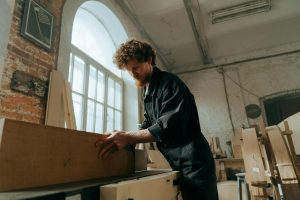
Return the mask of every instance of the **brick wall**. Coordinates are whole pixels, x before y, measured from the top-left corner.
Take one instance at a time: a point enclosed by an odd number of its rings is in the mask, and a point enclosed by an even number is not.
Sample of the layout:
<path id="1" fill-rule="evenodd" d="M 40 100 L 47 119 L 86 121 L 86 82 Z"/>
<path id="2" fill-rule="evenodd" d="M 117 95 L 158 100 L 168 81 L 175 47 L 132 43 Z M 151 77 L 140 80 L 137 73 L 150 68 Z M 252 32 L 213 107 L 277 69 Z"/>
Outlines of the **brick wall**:
<path id="1" fill-rule="evenodd" d="M 45 119 L 46 106 L 47 102 L 47 91 L 44 96 L 38 96 L 31 92 L 24 89 L 25 87 L 19 86 L 20 91 L 11 90 L 11 83 L 14 72 L 19 71 L 23 72 L 24 76 L 32 76 L 32 79 L 25 79 L 28 80 L 38 80 L 47 84 L 48 84 L 49 77 L 51 70 L 56 69 L 58 54 L 60 31 L 61 16 L 63 7 L 65 0 L 57 0 L 53 1 L 45 0 L 34 0 L 48 10 L 54 15 L 53 49 L 52 52 L 45 51 L 20 35 L 21 25 L 21 21 L 25 4 L 25 0 L 16 0 L 10 31 L 9 41 L 7 46 L 8 52 L 7 56 L 5 60 L 0 93 L 0 117 L 14 119 L 36 123 L 44 123 Z"/>

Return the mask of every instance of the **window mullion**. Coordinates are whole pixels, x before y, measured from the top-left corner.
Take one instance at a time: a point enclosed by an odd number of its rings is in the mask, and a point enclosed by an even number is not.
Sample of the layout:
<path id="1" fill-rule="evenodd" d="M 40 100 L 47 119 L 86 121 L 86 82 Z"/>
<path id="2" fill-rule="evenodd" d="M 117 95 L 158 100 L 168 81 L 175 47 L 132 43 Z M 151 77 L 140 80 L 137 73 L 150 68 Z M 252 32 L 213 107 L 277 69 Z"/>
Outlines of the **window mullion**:
<path id="1" fill-rule="evenodd" d="M 115 123 L 116 119 L 114 118 L 116 118 L 115 114 L 116 110 L 115 106 L 116 108 L 116 87 L 117 81 L 113 79 L 114 81 L 114 95 L 113 93 L 114 97 L 113 110 L 113 124 L 114 130 L 116 130 Z"/>
<path id="2" fill-rule="evenodd" d="M 95 131 L 97 121 L 96 114 L 97 109 L 96 111 L 97 105 L 97 93 L 98 87 L 97 89 L 98 85 L 98 69 L 96 68 L 95 67 L 96 71 L 96 75 L 95 88 L 96 92 L 95 90 L 95 99 L 93 99 L 94 103 L 94 115 L 93 117 L 94 119 L 93 128 L 94 133 Z"/>
<path id="3" fill-rule="evenodd" d="M 104 79 L 104 103 L 103 101 L 104 107 L 104 120 L 103 129 L 106 133 L 107 129 L 107 110 L 108 106 L 107 102 L 108 94 L 108 76 L 109 75 L 105 74 Z"/>
<path id="4" fill-rule="evenodd" d="M 124 94 L 124 85 L 122 80 L 121 82 L 121 98 L 120 96 L 121 100 L 121 112 L 120 110 L 121 114 L 121 123 L 120 121 L 121 125 L 121 129 L 123 129 L 124 119 L 123 113 L 124 109 L 124 97 L 123 92 Z"/>
<path id="5" fill-rule="evenodd" d="M 71 89 L 72 87 L 73 82 L 73 78 L 74 64 L 74 55 L 72 51 L 70 54 L 70 60 L 69 67 L 70 65 L 69 72 L 69 77 L 68 78 L 70 81 Z"/>
<path id="6" fill-rule="evenodd" d="M 88 82 L 89 74 L 89 63 L 87 59 L 87 58 L 84 59 L 85 63 L 85 73 L 84 78 L 85 76 L 84 83 L 83 100 L 84 100 L 83 103 L 83 108 L 84 106 L 83 113 L 83 130 L 86 130 L 87 117 L 87 113 L 88 97 L 88 90 L 89 80 Z"/>

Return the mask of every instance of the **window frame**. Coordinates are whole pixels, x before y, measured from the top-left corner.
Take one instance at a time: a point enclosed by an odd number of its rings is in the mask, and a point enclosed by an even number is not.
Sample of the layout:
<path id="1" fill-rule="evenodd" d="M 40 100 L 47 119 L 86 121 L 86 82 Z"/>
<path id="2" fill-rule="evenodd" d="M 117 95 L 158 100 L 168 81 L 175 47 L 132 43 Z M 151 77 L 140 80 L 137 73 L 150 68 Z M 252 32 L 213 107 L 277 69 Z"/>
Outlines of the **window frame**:
<path id="1" fill-rule="evenodd" d="M 120 126 L 121 130 L 123 129 L 124 107 L 123 109 L 124 103 L 124 84 L 123 80 L 112 72 L 107 69 L 100 63 L 96 61 L 81 50 L 77 47 L 71 44 L 70 55 L 69 53 L 70 59 L 69 72 L 68 79 L 72 87 L 73 83 L 74 59 L 75 56 L 83 60 L 85 64 L 84 67 L 84 76 L 83 95 L 77 92 L 72 90 L 72 94 L 74 93 L 79 95 L 83 97 L 82 112 L 82 126 L 81 130 L 86 130 L 87 124 L 87 112 L 88 100 L 92 100 L 95 103 L 99 103 L 103 105 L 103 132 L 107 132 L 107 109 L 112 108 L 114 112 L 118 110 L 121 114 Z M 95 100 L 97 99 L 92 99 L 88 97 L 89 72 L 90 65 L 91 66 L 95 67 L 97 72 L 99 71 L 104 74 L 104 99 L 103 103 Z M 108 79 L 110 78 L 119 84 L 120 84 L 121 94 L 120 96 L 121 104 L 120 110 L 114 107 L 115 103 L 113 107 L 108 104 Z M 115 114 L 114 113 L 113 122 L 113 127 L 115 127 Z M 96 112 L 94 112 L 94 118 L 96 121 Z M 95 130 L 95 122 L 93 126 Z M 96 104 L 94 110 L 96 110 Z M 76 125 L 80 128 L 81 126 Z M 97 92 L 98 88 L 96 91 Z"/>

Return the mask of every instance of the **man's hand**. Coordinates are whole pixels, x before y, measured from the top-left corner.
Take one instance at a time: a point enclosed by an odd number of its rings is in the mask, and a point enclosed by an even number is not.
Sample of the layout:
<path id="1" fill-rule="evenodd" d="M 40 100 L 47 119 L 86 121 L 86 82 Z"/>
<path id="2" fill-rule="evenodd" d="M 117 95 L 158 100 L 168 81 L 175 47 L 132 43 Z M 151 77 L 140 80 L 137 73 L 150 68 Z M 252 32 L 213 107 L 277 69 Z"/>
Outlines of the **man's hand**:
<path id="1" fill-rule="evenodd" d="M 96 147 L 99 147 L 98 158 L 100 158 L 104 159 L 111 153 L 124 148 L 125 146 L 138 143 L 153 142 L 155 141 L 155 139 L 150 133 L 147 129 L 143 129 L 136 132 L 116 131 L 111 133 L 110 132 L 108 137 L 102 137 L 97 140 L 95 144 Z"/>
<path id="2" fill-rule="evenodd" d="M 116 131 L 111 133 L 110 133 L 108 137 L 104 138 L 102 137 L 96 141 L 95 146 L 100 148 L 99 149 L 98 158 L 100 158 L 105 159 L 109 154 L 121 149 L 130 144 L 132 144 L 132 133 L 127 132 L 123 131 Z"/>

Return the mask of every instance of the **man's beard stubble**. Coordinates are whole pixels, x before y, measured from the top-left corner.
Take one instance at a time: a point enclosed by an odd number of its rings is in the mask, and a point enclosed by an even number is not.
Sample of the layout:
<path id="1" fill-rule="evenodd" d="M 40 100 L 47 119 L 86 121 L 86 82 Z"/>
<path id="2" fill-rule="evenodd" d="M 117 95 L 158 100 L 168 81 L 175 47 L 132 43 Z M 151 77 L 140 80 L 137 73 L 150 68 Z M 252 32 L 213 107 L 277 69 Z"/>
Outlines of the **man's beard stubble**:
<path id="1" fill-rule="evenodd" d="M 136 79 L 136 86 L 139 88 L 145 87 L 146 85 L 150 83 L 151 78 L 151 74 L 147 74 L 144 78 L 145 79 L 141 80 Z"/>

